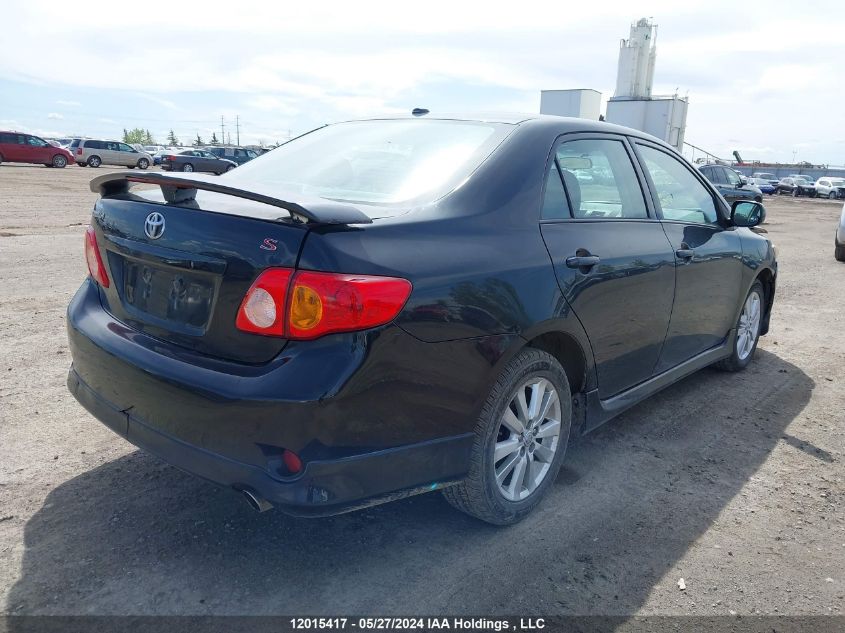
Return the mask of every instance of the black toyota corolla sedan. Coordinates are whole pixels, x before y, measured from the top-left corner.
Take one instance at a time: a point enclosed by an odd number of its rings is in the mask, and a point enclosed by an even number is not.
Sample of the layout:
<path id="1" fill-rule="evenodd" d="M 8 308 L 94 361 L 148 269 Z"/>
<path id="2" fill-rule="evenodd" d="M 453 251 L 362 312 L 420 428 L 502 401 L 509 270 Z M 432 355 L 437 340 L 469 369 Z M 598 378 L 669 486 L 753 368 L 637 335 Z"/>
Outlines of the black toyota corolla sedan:
<path id="1" fill-rule="evenodd" d="M 292 514 L 323 516 L 440 488 L 452 505 L 492 524 L 515 523 L 537 505 L 559 471 L 571 435 L 586 433 L 649 395 L 707 365 L 740 371 L 752 360 L 759 336 L 767 332 L 778 272 L 773 247 L 765 237 L 747 228 L 759 223 L 763 206 L 753 201 L 726 202 L 702 175 L 669 146 L 634 130 L 585 120 L 537 116 L 482 118 L 425 116 L 345 122 L 310 132 L 223 176 L 127 172 L 101 175 L 90 184 L 100 195 L 84 240 L 89 274 L 67 309 L 72 360 L 68 388 L 93 415 L 133 444 L 189 472 L 240 491 L 260 511 L 275 505 Z"/>

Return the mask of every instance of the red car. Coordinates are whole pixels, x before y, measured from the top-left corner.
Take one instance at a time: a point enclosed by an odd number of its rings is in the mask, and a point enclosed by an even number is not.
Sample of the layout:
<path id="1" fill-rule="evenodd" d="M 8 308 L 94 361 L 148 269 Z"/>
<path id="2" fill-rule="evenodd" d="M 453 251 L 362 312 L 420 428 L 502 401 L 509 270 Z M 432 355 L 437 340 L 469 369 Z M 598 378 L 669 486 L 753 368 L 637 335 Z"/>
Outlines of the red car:
<path id="1" fill-rule="evenodd" d="M 5 161 L 12 162 L 42 164 L 46 166 L 64 168 L 73 158 L 70 152 L 63 148 L 55 146 L 36 136 L 24 133 L 0 131 L 0 163 Z"/>

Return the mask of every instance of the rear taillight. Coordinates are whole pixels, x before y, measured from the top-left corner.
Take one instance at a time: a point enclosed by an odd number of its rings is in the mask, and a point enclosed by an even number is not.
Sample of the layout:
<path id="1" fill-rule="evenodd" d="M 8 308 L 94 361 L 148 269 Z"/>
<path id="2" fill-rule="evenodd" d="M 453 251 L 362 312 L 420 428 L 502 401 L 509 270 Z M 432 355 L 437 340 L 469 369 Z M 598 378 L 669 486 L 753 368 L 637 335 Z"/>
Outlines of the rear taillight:
<path id="1" fill-rule="evenodd" d="M 97 283 L 106 288 L 108 288 L 110 284 L 108 276 L 102 260 L 97 242 L 96 235 L 93 227 L 89 226 L 86 231 L 85 238 L 85 255 L 90 275 Z"/>
<path id="2" fill-rule="evenodd" d="M 253 284 L 245 296 L 237 315 L 236 322 L 237 328 L 244 331 L 277 336 L 285 336 L 285 312 L 286 300 L 290 279 L 293 273 L 292 269 L 278 268 L 271 268 L 263 272 Z"/>
<path id="3" fill-rule="evenodd" d="M 394 319 L 407 301 L 412 287 L 409 281 L 399 278 L 304 271 L 295 272 L 289 269 L 273 268 L 263 272 L 245 295 L 237 316 L 236 326 L 243 331 L 303 340 L 314 339 L 330 333 L 362 330 L 385 324 Z"/>

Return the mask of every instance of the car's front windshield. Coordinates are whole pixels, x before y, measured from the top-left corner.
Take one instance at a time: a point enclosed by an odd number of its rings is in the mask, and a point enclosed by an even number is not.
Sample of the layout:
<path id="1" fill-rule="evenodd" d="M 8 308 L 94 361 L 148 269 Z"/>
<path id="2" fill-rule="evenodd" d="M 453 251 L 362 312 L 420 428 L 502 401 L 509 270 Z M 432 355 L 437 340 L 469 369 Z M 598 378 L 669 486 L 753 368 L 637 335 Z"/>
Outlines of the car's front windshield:
<path id="1" fill-rule="evenodd" d="M 451 120 L 396 119 L 348 122 L 319 128 L 243 165 L 229 175 L 228 179 L 274 184 L 289 191 L 336 200 L 376 205 L 391 205 L 414 201 L 420 202 L 437 199 L 459 184 L 485 159 L 513 128 L 508 124 Z"/>

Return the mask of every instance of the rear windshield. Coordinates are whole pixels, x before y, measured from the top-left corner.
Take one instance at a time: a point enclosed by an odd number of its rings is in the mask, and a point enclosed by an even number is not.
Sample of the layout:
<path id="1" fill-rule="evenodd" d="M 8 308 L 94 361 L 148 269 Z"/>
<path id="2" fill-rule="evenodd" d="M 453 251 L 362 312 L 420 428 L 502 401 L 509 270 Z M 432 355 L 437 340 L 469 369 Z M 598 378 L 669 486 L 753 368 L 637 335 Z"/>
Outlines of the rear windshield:
<path id="1" fill-rule="evenodd" d="M 474 171 L 514 127 L 504 124 L 480 122 L 412 119 L 348 122 L 324 127 L 293 140 L 227 174 L 228 179 L 277 184 L 287 190 L 336 200 L 377 205 L 390 205 L 434 200 L 446 194 Z"/>
<path id="2" fill-rule="evenodd" d="M 79 146 L 80 142 L 81 139 L 73 139 L 71 143 L 70 142 L 70 147 L 75 148 Z"/>

